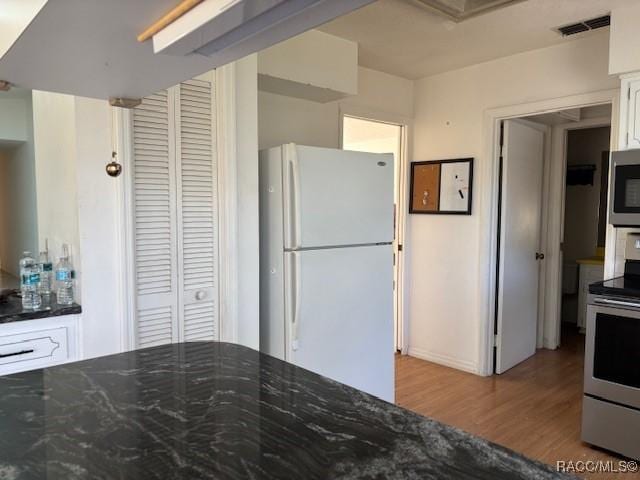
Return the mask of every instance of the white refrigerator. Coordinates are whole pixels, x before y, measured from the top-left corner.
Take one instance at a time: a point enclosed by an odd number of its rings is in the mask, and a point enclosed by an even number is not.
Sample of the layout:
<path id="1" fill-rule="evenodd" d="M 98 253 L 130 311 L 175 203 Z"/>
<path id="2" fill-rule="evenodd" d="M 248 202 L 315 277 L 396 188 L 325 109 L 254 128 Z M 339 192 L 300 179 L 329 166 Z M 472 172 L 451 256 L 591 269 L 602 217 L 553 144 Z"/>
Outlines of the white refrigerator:
<path id="1" fill-rule="evenodd" d="M 392 402 L 394 397 L 393 289 L 393 257 L 392 242 L 394 234 L 393 154 L 374 154 L 288 144 L 260 152 L 260 348 L 264 352 Z"/>

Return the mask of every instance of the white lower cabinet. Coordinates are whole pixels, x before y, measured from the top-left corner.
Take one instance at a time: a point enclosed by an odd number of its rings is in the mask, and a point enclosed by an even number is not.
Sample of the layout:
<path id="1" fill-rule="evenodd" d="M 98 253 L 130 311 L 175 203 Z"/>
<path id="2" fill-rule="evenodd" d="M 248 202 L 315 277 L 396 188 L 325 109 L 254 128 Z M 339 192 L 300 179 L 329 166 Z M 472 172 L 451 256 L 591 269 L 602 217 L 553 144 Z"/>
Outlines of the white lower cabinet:
<path id="1" fill-rule="evenodd" d="M 79 317 L 74 315 L 13 322 L 0 325 L 0 375 L 4 375 L 52 366 L 72 361 L 79 359 L 78 344 L 78 325 Z"/>

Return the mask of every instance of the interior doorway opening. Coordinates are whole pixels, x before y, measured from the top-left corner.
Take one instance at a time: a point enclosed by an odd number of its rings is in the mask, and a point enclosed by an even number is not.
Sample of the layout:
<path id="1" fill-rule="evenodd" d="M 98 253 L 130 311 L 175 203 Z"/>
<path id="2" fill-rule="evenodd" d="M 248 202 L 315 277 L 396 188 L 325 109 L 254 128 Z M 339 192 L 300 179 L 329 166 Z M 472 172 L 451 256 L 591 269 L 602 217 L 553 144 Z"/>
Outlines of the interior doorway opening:
<path id="1" fill-rule="evenodd" d="M 578 329 L 584 335 L 586 323 L 586 308 L 589 283 L 604 280 L 604 258 L 606 233 L 609 166 L 611 129 L 609 125 L 567 130 L 566 172 L 562 253 L 563 253 L 562 272 L 561 323 L 568 328 Z M 562 334 L 565 329 L 561 328 L 561 344 L 563 343 Z"/>
<path id="2" fill-rule="evenodd" d="M 554 349 L 560 346 L 563 333 L 573 335 L 583 331 L 588 285 L 604 277 L 604 248 L 607 235 L 606 206 L 608 193 L 609 157 L 612 141 L 611 128 L 612 104 L 599 105 L 555 111 L 501 120 L 498 143 L 499 162 L 496 282 L 493 361 L 494 373 L 502 373 L 530 357 L 540 348 Z M 556 182 L 559 188 L 552 188 L 556 174 L 562 175 Z"/>
<path id="3" fill-rule="evenodd" d="M 404 218 L 404 203 L 402 193 L 404 189 L 404 167 L 406 159 L 406 126 L 401 124 L 347 115 L 342 116 L 342 148 L 346 150 L 360 151 L 374 153 L 392 153 L 394 158 L 394 236 L 393 247 L 394 257 L 393 280 L 394 290 L 393 301 L 394 323 L 394 350 L 402 353 L 405 342 L 404 338 L 405 334 L 403 326 L 402 315 L 402 253 Z"/>

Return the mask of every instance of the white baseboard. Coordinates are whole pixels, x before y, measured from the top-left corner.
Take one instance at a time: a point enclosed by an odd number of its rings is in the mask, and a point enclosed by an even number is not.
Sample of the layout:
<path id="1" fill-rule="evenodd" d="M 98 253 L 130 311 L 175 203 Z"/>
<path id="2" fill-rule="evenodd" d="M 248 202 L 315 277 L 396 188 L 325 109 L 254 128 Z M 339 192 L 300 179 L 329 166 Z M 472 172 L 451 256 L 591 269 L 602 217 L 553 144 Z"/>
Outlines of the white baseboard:
<path id="1" fill-rule="evenodd" d="M 556 350 L 559 346 L 554 342 L 546 338 L 544 338 L 542 348 L 552 350 Z"/>
<path id="2" fill-rule="evenodd" d="M 431 352 L 427 350 L 416 347 L 409 347 L 408 351 L 408 355 L 424 360 L 460 370 L 474 374 L 479 375 L 477 364 L 474 362 L 462 360 L 442 354 Z"/>

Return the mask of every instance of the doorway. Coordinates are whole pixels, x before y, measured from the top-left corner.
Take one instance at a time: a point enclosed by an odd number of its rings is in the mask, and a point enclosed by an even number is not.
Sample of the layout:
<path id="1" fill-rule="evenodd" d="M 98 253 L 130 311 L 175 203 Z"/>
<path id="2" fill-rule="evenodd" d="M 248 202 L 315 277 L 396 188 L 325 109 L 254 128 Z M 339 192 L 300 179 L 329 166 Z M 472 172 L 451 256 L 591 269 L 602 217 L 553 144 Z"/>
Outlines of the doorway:
<path id="1" fill-rule="evenodd" d="M 360 151 L 374 153 L 392 153 L 394 158 L 394 239 L 393 244 L 394 258 L 393 279 L 394 291 L 393 300 L 394 322 L 394 350 L 402 353 L 404 344 L 404 332 L 402 318 L 402 263 L 403 223 L 404 202 L 401 193 L 404 189 L 404 168 L 406 157 L 406 126 L 401 124 L 347 115 L 342 115 L 342 148 L 346 150 Z"/>
<path id="2" fill-rule="evenodd" d="M 604 260 L 607 218 L 608 185 L 611 131 L 610 124 L 585 128 L 570 129 L 566 131 L 566 188 L 565 192 L 562 255 L 561 314 L 562 332 L 571 329 L 577 329 L 583 335 L 585 331 L 588 285 L 604 279 Z"/>
<path id="3" fill-rule="evenodd" d="M 586 295 L 589 284 L 602 279 L 604 266 L 604 246 L 606 235 L 606 204 L 608 177 L 608 163 L 611 140 L 611 104 L 606 104 L 501 120 L 498 149 L 499 162 L 496 282 L 493 363 L 495 373 L 502 373 L 535 354 L 537 349 L 543 347 L 554 349 L 560 346 L 561 331 L 574 335 L 570 325 L 564 325 L 569 311 L 574 311 L 573 329 L 580 328 L 578 315 L 586 309 Z M 554 171 L 562 176 L 561 187 L 557 193 L 551 190 L 551 181 Z M 557 282 L 545 282 L 546 277 L 557 270 Z M 576 298 L 562 295 L 572 291 Z M 560 212 L 555 218 L 551 212 Z"/>

